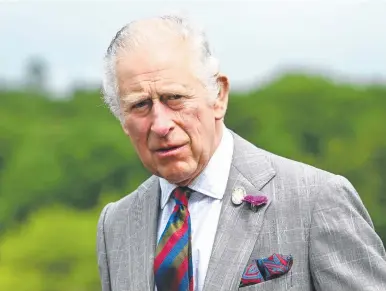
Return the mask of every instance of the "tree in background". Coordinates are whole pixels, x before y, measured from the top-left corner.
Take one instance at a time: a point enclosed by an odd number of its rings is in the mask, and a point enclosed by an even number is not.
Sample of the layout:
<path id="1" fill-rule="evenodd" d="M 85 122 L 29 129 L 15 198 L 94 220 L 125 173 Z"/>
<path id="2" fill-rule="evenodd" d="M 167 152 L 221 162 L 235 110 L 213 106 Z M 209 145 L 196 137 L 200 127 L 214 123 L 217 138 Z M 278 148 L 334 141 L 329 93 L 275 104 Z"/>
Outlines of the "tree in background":
<path id="1" fill-rule="evenodd" d="M 95 256 L 95 227 L 99 213 L 95 211 L 75 211 L 64 207 L 52 206 L 33 213 L 23 226 L 16 231 L 10 231 L 0 247 L 1 254 L 0 269 L 0 290 L 37 291 L 52 291 L 71 290 L 94 291 L 100 289 L 99 280 Z"/>

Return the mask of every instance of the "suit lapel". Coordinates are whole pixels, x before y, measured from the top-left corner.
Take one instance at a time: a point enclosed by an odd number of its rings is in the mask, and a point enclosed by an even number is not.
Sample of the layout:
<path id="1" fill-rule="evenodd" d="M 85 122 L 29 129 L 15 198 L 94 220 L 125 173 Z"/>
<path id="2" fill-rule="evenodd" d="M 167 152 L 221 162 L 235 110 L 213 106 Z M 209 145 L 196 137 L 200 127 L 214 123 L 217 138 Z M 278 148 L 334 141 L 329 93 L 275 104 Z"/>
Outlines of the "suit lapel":
<path id="1" fill-rule="evenodd" d="M 264 193 L 262 189 L 275 175 L 275 171 L 270 164 L 264 151 L 258 149 L 233 133 L 234 141 L 234 151 L 231 168 L 227 185 L 226 191 L 223 198 L 222 207 L 217 230 L 204 286 L 204 290 L 237 290 L 239 285 L 240 279 L 259 235 L 264 218 L 264 214 L 266 210 L 271 202 L 271 198 L 268 193 Z M 244 203 L 236 207 L 231 201 L 232 192 L 238 187 L 243 187 L 249 195 L 266 195 L 269 199 L 267 204 L 255 212 L 249 209 L 249 206 Z"/>
<path id="2" fill-rule="evenodd" d="M 131 275 L 129 280 L 130 290 L 154 290 L 154 285 L 153 264 L 154 260 L 157 236 L 158 216 L 159 208 L 160 192 L 158 178 L 153 176 L 151 179 L 152 183 L 146 183 L 139 189 L 134 201 L 131 205 L 130 211 L 129 230 L 130 235 L 128 239 L 127 245 L 130 254 L 129 263 L 132 267 L 129 266 L 131 272 L 126 273 Z"/>

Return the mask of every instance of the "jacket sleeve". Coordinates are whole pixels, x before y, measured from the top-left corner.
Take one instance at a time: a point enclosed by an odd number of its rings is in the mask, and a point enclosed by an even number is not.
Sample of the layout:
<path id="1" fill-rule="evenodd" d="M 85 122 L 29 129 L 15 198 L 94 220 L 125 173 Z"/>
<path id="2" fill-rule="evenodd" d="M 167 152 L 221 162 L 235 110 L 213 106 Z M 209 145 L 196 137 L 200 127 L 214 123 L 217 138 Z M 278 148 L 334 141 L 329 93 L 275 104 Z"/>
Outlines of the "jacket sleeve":
<path id="1" fill-rule="evenodd" d="M 316 200 L 312 214 L 310 233 L 309 256 L 311 272 L 314 285 L 317 291 L 336 291 L 347 290 L 354 291 L 377 290 L 386 290 L 386 260 L 385 249 L 381 240 L 375 231 L 371 219 L 358 194 L 350 182 L 342 176 L 334 176 L 321 190 Z"/>
<path id="2" fill-rule="evenodd" d="M 109 270 L 107 254 L 106 247 L 104 227 L 106 214 L 108 209 L 111 204 L 107 204 L 103 209 L 99 218 L 97 229 L 97 252 L 98 266 L 101 283 L 102 291 L 111 291 L 110 277 Z"/>

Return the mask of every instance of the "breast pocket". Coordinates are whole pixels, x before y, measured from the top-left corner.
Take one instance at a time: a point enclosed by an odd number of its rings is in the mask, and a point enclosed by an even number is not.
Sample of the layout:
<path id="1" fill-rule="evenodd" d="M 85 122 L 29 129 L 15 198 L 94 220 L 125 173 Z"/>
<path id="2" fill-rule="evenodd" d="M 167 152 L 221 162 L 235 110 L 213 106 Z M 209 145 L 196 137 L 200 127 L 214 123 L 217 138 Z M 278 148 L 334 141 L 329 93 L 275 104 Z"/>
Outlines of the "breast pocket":
<path id="1" fill-rule="evenodd" d="M 291 283 L 291 277 L 286 275 L 281 277 L 264 282 L 244 287 L 241 287 L 237 290 L 242 291 L 282 291 L 295 290 L 295 288 Z"/>

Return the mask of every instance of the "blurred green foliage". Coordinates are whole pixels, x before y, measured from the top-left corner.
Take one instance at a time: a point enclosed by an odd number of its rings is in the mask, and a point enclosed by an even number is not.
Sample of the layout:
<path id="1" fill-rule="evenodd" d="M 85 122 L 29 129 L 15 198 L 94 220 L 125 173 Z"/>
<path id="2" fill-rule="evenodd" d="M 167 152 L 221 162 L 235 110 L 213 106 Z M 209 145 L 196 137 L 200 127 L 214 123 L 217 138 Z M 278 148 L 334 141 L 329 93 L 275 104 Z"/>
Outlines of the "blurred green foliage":
<path id="1" fill-rule="evenodd" d="M 103 104 L 99 92 L 78 90 L 70 98 L 58 100 L 30 92 L 0 91 L 0 290 L 39 291 L 92 291 L 100 289 L 95 252 L 96 225 L 101 209 L 106 202 L 122 197 L 137 187 L 149 174 L 143 167 L 117 121 Z M 288 74 L 257 90 L 231 94 L 226 121 L 228 127 L 260 147 L 270 151 L 347 177 L 357 189 L 371 215 L 378 233 L 386 242 L 386 180 L 386 87 L 378 85 L 337 84 L 322 77 Z"/>

